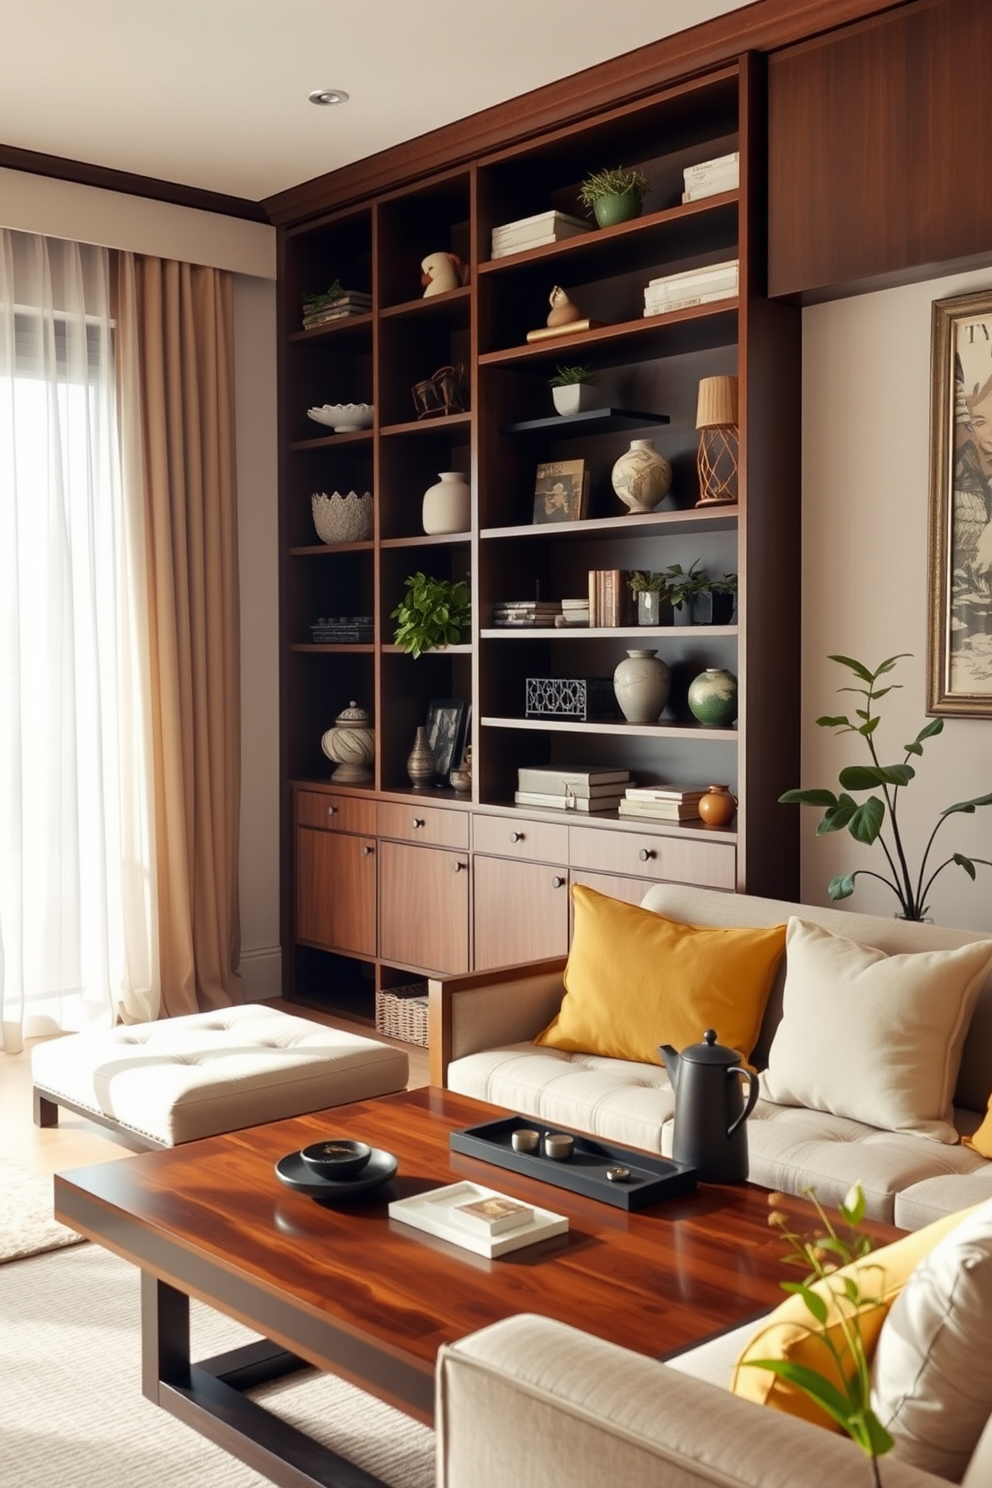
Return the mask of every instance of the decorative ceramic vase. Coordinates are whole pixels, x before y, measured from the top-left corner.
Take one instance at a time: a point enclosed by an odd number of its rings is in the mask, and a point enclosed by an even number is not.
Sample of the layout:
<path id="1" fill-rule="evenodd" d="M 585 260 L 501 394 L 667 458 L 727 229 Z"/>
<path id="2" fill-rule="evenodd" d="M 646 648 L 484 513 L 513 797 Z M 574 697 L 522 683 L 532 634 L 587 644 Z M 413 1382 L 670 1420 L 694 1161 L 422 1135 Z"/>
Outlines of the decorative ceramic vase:
<path id="1" fill-rule="evenodd" d="M 370 782 L 373 777 L 372 765 L 375 753 L 375 734 L 369 723 L 369 714 L 353 700 L 336 718 L 334 727 L 323 734 L 321 743 L 324 754 L 337 763 L 331 779 L 338 783 L 349 784 Z"/>
<path id="2" fill-rule="evenodd" d="M 435 777 L 435 755 L 428 740 L 426 727 L 420 725 L 416 731 L 414 744 L 406 763 L 407 772 L 414 787 L 420 789 L 432 785 Z"/>
<path id="3" fill-rule="evenodd" d="M 706 826 L 723 826 L 729 824 L 736 813 L 738 800 L 730 791 L 728 785 L 709 785 L 707 791 L 701 796 L 698 805 L 699 814 Z"/>
<path id="4" fill-rule="evenodd" d="M 641 191 L 629 190 L 621 193 L 611 193 L 598 197 L 593 204 L 593 212 L 597 225 L 602 228 L 612 226 L 641 216 L 643 198 Z"/>
<path id="5" fill-rule="evenodd" d="M 450 770 L 449 777 L 449 782 L 452 788 L 459 794 L 472 792 L 472 781 L 471 758 L 472 752 L 470 744 L 464 751 L 461 765 Z"/>
<path id="6" fill-rule="evenodd" d="M 462 533 L 468 531 L 470 524 L 470 487 L 462 473 L 455 471 L 439 473 L 439 481 L 426 490 L 423 499 L 422 524 L 426 534 Z"/>
<path id="7" fill-rule="evenodd" d="M 710 668 L 698 675 L 691 683 L 688 690 L 688 705 L 694 717 L 703 725 L 709 727 L 731 727 L 737 717 L 738 701 L 737 678 L 725 669 Z"/>
<path id="8" fill-rule="evenodd" d="M 316 531 L 322 541 L 328 544 L 366 541 L 373 536 L 373 499 L 370 492 L 358 493 L 351 491 L 344 495 L 336 491 L 329 496 L 325 493 L 314 493 L 311 498 L 313 519 Z"/>
<path id="9" fill-rule="evenodd" d="M 627 659 L 618 665 L 614 673 L 614 692 L 623 715 L 630 723 L 651 723 L 657 720 L 667 702 L 670 688 L 670 674 L 668 666 L 659 658 L 654 650 L 634 648 L 627 651 Z"/>
<path id="10" fill-rule="evenodd" d="M 632 440 L 629 448 L 614 464 L 611 476 L 613 487 L 620 501 L 627 507 L 630 514 L 651 512 L 667 495 L 671 487 L 672 471 L 669 463 L 655 448 L 651 439 Z"/>
<path id="11" fill-rule="evenodd" d="M 596 386 L 591 383 L 573 383 L 552 388 L 552 395 L 555 408 L 558 414 L 565 416 L 574 415 L 584 410 L 595 407 L 598 394 Z"/>

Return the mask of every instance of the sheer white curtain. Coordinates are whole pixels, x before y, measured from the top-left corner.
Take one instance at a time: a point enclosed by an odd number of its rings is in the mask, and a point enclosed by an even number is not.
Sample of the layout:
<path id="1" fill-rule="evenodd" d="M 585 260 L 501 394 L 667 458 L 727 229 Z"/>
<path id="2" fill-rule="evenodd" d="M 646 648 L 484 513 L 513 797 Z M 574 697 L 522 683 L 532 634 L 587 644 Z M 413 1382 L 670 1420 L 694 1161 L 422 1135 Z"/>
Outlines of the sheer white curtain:
<path id="1" fill-rule="evenodd" d="M 27 1035 L 156 1017 L 159 1005 L 150 770 L 145 537 L 140 489 L 126 494 L 121 479 L 111 311 L 110 257 L 107 250 L 0 229 L 0 1002 L 3 1048 L 14 1053 Z"/>

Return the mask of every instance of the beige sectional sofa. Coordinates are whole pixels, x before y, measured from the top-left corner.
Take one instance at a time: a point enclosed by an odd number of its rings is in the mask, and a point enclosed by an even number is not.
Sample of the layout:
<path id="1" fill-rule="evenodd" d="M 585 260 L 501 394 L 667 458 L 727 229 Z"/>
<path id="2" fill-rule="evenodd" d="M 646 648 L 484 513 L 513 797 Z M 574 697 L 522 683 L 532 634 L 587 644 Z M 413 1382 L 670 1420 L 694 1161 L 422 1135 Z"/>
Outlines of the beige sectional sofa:
<path id="1" fill-rule="evenodd" d="M 563 997 L 563 961 L 431 983 L 431 1038 L 434 1082 L 511 1110 L 647 1150 L 670 1153 L 674 1099 L 664 1068 L 534 1045 L 531 1041 L 556 1015 Z M 760 1100 L 748 1124 L 750 1178 L 763 1186 L 796 1193 L 811 1185 L 828 1206 L 842 1199 L 855 1178 L 863 1183 L 869 1216 L 913 1230 L 942 1215 L 992 1198 L 992 1163 L 964 1145 L 950 1145 L 905 1132 L 884 1130 L 819 1110 Z M 650 888 L 642 907 L 696 926 L 769 926 L 797 917 L 885 954 L 953 949 L 988 937 L 975 933 L 753 897 L 739 896 L 675 885 Z M 984 1118 L 992 1085 L 992 973 L 983 986 L 966 1036 L 954 1099 L 956 1131 L 970 1136 Z M 763 1069 L 781 1015 L 785 968 L 784 959 L 771 993 L 752 1063 Z"/>

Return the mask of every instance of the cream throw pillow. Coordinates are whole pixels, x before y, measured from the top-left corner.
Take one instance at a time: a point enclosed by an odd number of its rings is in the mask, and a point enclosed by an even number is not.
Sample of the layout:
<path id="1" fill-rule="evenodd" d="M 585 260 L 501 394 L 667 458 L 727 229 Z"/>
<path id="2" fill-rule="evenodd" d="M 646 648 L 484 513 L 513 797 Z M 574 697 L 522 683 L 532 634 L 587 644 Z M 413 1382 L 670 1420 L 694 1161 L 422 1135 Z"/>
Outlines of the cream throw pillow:
<path id="1" fill-rule="evenodd" d="M 992 961 L 992 941 L 981 941 L 953 950 L 890 955 L 835 935 L 810 922 L 792 918 L 787 929 L 783 1015 L 771 1045 L 767 1070 L 761 1076 L 762 1095 L 771 1102 L 821 1110 L 888 1131 L 912 1133 L 950 1144 L 958 1140 L 953 1124 L 953 1095 L 965 1036 L 980 989 Z"/>
<path id="2" fill-rule="evenodd" d="M 879 1334 L 872 1366 L 872 1405 L 895 1439 L 894 1454 L 898 1459 L 959 1483 L 992 1411 L 992 1201 L 972 1212 L 916 1266 L 889 1312 Z"/>

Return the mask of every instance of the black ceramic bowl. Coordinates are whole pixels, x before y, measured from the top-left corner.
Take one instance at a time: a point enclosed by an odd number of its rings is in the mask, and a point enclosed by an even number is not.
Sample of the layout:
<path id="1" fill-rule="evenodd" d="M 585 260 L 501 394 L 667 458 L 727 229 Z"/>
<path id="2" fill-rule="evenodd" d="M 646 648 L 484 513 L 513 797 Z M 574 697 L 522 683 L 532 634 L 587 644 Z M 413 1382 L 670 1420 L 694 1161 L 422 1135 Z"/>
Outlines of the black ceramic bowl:
<path id="1" fill-rule="evenodd" d="M 349 1179 L 358 1175 L 370 1158 L 371 1148 L 363 1142 L 347 1139 L 330 1138 L 310 1145 L 302 1150 L 300 1154 L 304 1161 L 314 1172 L 327 1179 Z"/>

